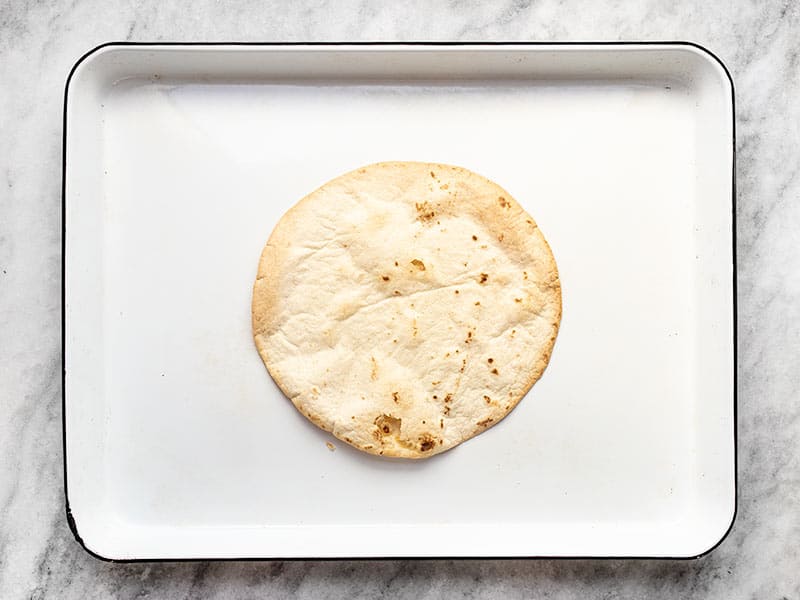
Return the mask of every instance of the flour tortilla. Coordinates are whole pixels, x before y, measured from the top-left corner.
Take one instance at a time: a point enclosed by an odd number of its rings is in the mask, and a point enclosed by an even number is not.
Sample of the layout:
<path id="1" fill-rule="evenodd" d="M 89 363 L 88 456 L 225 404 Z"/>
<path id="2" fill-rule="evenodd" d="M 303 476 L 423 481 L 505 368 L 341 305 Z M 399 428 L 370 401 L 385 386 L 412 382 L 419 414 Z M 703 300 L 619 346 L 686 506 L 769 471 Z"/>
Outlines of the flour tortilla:
<path id="1" fill-rule="evenodd" d="M 252 300 L 252 324 L 257 348 L 272 378 L 303 415 L 348 444 L 372 454 L 422 459 L 445 451 L 493 426 L 506 416 L 541 376 L 550 359 L 561 317 L 560 281 L 552 252 L 535 222 L 503 188 L 466 169 L 447 165 L 411 162 L 387 162 L 367 166 L 338 177 L 307 196 L 285 214 L 274 229 L 261 256 Z"/>

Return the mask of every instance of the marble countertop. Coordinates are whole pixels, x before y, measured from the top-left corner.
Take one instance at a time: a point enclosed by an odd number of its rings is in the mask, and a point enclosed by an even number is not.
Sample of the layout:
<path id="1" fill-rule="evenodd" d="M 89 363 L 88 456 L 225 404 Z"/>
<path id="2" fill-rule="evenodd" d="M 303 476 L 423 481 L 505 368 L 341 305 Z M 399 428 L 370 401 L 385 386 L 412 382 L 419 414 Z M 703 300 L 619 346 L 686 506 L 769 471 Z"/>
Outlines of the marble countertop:
<path id="1" fill-rule="evenodd" d="M 800 369 L 800 167 L 800 5 L 789 2 L 700 2 L 586 3 L 569 0 L 486 2 L 471 1 L 394 3 L 335 1 L 219 3 L 215 0 L 200 0 L 188 8 L 177 3 L 55 0 L 47 3 L 9 2 L 0 3 L 0 351 L 0 598 L 84 598 L 416 597 L 674 598 L 679 597 L 800 599 Z M 738 517 L 728 538 L 711 554 L 694 561 L 605 560 L 242 562 L 113 564 L 93 559 L 73 539 L 64 516 L 61 435 L 61 233 L 60 182 L 63 84 L 72 64 L 88 49 L 109 40 L 163 41 L 460 40 L 691 40 L 710 48 L 728 65 L 736 84 L 739 353 L 738 395 L 739 475 Z"/>

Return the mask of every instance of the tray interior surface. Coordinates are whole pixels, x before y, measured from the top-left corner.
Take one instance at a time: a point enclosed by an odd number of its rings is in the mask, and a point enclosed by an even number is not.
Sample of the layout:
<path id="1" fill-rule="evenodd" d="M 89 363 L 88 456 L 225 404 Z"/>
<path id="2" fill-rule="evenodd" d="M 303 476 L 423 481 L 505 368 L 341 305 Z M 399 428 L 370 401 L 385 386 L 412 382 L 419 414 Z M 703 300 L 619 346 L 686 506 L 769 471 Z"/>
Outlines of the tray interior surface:
<path id="1" fill-rule="evenodd" d="M 105 46 L 79 64 L 69 85 L 66 117 L 65 412 L 68 501 L 78 534 L 88 549 L 108 558 L 403 556 L 692 556 L 708 550 L 726 533 L 734 512 L 732 217 L 732 111 L 730 83 L 715 60 L 693 46 L 425 47 Z M 250 331 L 250 295 L 259 253 L 280 215 L 308 192 L 340 173 L 382 160 L 418 160 L 462 165 L 500 183 L 534 216 L 554 251 L 563 284 L 563 321 L 551 363 L 542 379 L 504 422 L 453 450 L 423 462 L 380 459 L 357 452 L 307 422 L 273 384 L 254 348 Z"/>

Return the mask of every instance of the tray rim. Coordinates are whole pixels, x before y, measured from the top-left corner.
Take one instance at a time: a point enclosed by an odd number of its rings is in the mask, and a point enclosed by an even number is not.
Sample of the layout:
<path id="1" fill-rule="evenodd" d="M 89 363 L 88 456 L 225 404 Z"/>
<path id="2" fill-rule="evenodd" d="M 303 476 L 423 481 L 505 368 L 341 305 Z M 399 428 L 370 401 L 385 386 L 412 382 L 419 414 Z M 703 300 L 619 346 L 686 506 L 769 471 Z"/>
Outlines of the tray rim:
<path id="1" fill-rule="evenodd" d="M 62 118 L 61 205 L 62 212 L 61 245 L 61 402 L 63 482 L 65 515 L 71 533 L 83 550 L 95 559 L 112 563 L 146 563 L 220 561 L 322 561 L 355 560 L 373 561 L 384 560 L 519 560 L 531 559 L 564 561 L 569 560 L 669 560 L 694 561 L 711 553 L 725 541 L 735 525 L 738 513 L 738 298 L 737 282 L 738 278 L 736 227 L 736 109 L 734 80 L 725 63 L 713 52 L 703 45 L 690 41 L 672 40 L 624 41 L 345 41 L 280 42 L 203 41 L 110 41 L 102 43 L 85 52 L 72 66 L 65 81 Z M 226 47 L 238 47 L 277 48 L 300 47 L 334 48 L 344 46 L 366 48 L 389 47 L 401 48 L 406 47 L 505 47 L 552 48 L 585 47 L 590 48 L 617 47 L 621 49 L 636 47 L 685 47 L 698 51 L 720 67 L 730 85 L 731 121 L 731 233 L 732 283 L 733 435 L 734 480 L 733 495 L 733 511 L 729 525 L 718 541 L 701 553 L 691 556 L 621 556 L 617 555 L 553 556 L 546 555 L 512 556 L 425 557 L 421 556 L 317 557 L 261 557 L 247 556 L 235 557 L 129 558 L 121 559 L 104 556 L 90 549 L 80 534 L 70 507 L 68 488 L 66 415 L 66 200 L 68 100 L 71 81 L 79 66 L 93 55 L 109 47 L 186 47 Z"/>

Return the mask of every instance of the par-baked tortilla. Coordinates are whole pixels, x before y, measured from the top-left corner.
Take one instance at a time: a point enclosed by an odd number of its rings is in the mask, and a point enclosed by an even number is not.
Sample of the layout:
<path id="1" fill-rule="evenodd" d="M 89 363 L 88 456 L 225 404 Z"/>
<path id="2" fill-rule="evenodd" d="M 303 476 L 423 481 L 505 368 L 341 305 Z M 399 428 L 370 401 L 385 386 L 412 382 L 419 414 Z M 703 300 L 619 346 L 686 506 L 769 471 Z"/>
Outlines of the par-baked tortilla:
<path id="1" fill-rule="evenodd" d="M 252 301 L 252 322 L 256 346 L 271 376 L 300 412 L 318 426 L 359 449 L 384 456 L 423 458 L 445 451 L 495 425 L 512 410 L 542 374 L 550 359 L 561 317 L 560 281 L 554 258 L 534 220 L 502 187 L 466 169 L 447 165 L 411 162 L 388 162 L 367 166 L 337 177 L 301 200 L 280 219 L 261 255 Z"/>

